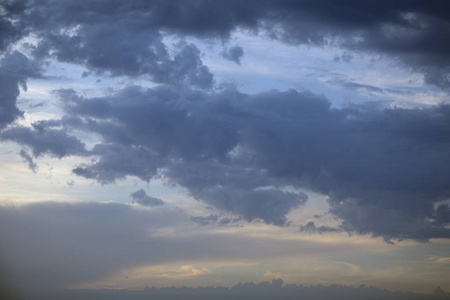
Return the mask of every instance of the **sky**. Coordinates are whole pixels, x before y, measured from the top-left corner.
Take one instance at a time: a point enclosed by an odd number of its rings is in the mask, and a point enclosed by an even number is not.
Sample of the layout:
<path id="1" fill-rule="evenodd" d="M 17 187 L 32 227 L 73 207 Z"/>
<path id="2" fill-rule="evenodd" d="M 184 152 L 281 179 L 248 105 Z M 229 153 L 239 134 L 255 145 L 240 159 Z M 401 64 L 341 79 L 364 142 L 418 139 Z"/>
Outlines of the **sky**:
<path id="1" fill-rule="evenodd" d="M 10 291 L 27 293 L 67 290 L 119 290 L 140 291 L 153 287 L 236 287 L 239 283 L 268 282 L 270 288 L 309 286 L 342 285 L 349 289 L 363 285 L 391 291 L 430 293 L 438 286 L 450 292 L 450 4 L 446 1 L 357 1 L 265 0 L 255 1 L 215 0 L 162 1 L 76 0 L 1 0 L 0 9 L 0 251 L 2 282 Z M 246 287 L 264 290 L 264 285 Z"/>

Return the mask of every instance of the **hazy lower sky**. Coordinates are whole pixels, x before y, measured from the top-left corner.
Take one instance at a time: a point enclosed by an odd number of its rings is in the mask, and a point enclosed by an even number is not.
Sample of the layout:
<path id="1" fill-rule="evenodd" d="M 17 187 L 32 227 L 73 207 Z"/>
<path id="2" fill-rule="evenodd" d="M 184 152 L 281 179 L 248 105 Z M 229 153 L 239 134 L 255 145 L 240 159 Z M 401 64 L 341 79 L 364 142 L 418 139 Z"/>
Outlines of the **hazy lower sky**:
<path id="1" fill-rule="evenodd" d="M 448 1 L 349 1 L 269 0 L 253 1 L 215 0 L 153 1 L 85 0 L 5 0 L 0 2 L 0 249 L 3 281 L 14 290 L 49 290 L 62 288 L 142 290 L 146 287 L 215 286 L 231 287 L 241 282 L 258 282 L 282 279 L 284 284 L 323 285 L 370 285 L 391 290 L 431 292 L 438 286 L 450 292 L 450 6 Z"/>

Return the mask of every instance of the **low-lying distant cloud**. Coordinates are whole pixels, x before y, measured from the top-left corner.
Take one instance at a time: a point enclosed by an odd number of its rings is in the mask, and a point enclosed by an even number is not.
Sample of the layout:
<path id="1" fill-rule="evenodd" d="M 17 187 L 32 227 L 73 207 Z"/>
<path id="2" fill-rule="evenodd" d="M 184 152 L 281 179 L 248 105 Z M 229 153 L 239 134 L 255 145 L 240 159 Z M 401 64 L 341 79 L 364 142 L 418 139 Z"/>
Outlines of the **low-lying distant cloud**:
<path id="1" fill-rule="evenodd" d="M 157 209 L 143 209 L 138 206 L 120 203 L 73 203 L 42 202 L 16 206 L 3 204 L 0 208 L 0 234 L 2 241 L 0 252 L 3 264 L 0 271 L 12 270 L 9 277 L 12 288 L 16 290 L 48 290 L 103 280 L 123 269 L 145 266 L 168 264 L 183 261 L 185 266 L 194 261 L 257 260 L 270 257 L 291 256 L 305 251 L 305 253 L 326 251 L 313 242 L 303 244 L 293 240 L 281 240 L 271 237 L 250 237 L 232 232 L 207 232 L 197 231 L 200 227 L 191 224 L 188 214 L 181 209 L 165 205 Z M 181 277 L 205 274 L 209 272 L 201 267 L 179 269 Z"/>

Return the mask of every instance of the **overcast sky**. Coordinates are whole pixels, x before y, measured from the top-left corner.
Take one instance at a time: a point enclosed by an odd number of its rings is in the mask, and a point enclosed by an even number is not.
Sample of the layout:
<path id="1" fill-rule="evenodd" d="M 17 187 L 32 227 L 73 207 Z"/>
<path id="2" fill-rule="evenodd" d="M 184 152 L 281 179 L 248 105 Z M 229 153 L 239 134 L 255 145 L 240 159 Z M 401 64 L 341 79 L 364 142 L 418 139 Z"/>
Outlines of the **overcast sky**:
<path id="1" fill-rule="evenodd" d="M 438 286 L 450 292 L 450 3 L 446 1 L 397 1 L 187 0 L 153 1 L 85 0 L 5 0 L 0 2 L 0 249 L 3 282 L 14 290 L 93 289 L 124 289 L 141 290 L 146 287 L 215 286 L 231 287 L 241 282 L 283 280 L 283 284 L 324 285 L 370 285 L 391 290 L 431 292 Z"/>

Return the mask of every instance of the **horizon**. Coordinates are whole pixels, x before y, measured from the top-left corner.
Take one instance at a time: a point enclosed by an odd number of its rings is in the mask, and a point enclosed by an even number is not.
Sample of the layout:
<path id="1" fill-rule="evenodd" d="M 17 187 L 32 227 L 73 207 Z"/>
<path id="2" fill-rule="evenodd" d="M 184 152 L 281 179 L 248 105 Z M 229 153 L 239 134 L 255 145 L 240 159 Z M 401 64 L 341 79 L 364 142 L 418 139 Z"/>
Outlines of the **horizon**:
<path id="1" fill-rule="evenodd" d="M 172 299 L 176 298 L 191 299 L 229 299 L 230 296 L 234 299 L 274 299 L 334 299 L 371 299 L 384 300 L 393 299 L 397 300 L 404 299 L 450 299 L 450 293 L 444 291 L 438 286 L 432 292 L 426 293 L 394 291 L 375 287 L 362 285 L 358 286 L 349 286 L 336 284 L 322 285 L 321 284 L 315 285 L 305 286 L 301 284 L 285 284 L 282 279 L 273 279 L 271 282 L 265 281 L 258 283 L 249 282 L 243 283 L 239 283 L 231 287 L 215 286 L 200 286 L 196 287 L 180 286 L 161 287 L 157 288 L 154 286 L 141 289 L 118 289 L 105 287 L 101 289 L 66 289 L 46 290 L 22 291 L 14 294 L 25 298 L 30 297 L 37 300 L 50 298 L 71 299 L 125 299 L 148 299 L 149 296 L 153 299 Z M 10 295 L 6 293 L 1 296 L 8 296 Z M 10 299 L 9 296 L 4 299 Z"/>

